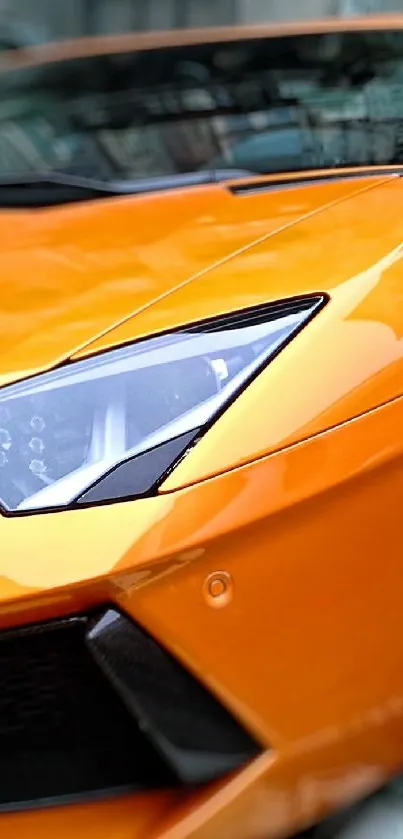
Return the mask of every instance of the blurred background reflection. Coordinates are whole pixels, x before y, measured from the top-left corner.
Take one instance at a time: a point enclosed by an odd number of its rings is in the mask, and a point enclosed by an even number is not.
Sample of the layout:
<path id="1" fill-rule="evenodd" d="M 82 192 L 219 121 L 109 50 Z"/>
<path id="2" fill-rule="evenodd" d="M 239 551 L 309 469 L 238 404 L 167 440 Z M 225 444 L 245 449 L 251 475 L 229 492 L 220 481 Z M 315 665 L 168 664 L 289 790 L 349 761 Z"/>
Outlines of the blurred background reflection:
<path id="1" fill-rule="evenodd" d="M 26 67 L 6 61 L 0 69 L 0 175 L 57 170 L 100 178 L 151 178 L 222 169 L 233 169 L 264 173 L 341 166 L 395 164 L 403 161 L 403 34 L 360 43 L 330 36 L 287 47 L 281 44 L 268 50 L 263 42 L 243 51 L 234 46 L 228 67 L 221 63 L 226 57 L 200 54 L 193 48 L 164 65 L 161 50 L 157 62 L 153 56 L 143 60 L 135 53 L 63 67 L 40 71 L 33 60 Z M 8 60 L 14 49 L 88 36 L 264 22 L 399 11 L 403 12 L 403 0 L 70 0 L 64 3 L 53 0 L 0 0 L 0 50 Z"/>
<path id="2" fill-rule="evenodd" d="M 52 0 L 4 0 L 0 4 L 0 22 L 12 25 L 17 38 L 41 41 L 87 35 L 149 30 L 234 24 L 291 19 L 310 19 L 322 16 L 349 15 L 399 11 L 403 11 L 403 0 L 70 0 L 66 2 L 56 2 Z"/>

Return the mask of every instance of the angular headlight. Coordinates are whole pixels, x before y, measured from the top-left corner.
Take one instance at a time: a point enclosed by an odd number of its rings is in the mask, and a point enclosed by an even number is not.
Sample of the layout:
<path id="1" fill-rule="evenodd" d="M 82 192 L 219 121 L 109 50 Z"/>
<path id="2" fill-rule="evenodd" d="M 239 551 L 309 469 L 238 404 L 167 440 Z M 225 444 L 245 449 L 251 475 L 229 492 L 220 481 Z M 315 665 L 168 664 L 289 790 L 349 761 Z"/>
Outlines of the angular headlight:
<path id="1" fill-rule="evenodd" d="M 94 503 L 138 496 L 150 492 L 195 439 L 213 420 L 267 361 L 285 345 L 325 302 L 324 296 L 316 295 L 254 309 L 146 340 L 84 360 L 67 364 L 56 370 L 4 388 L 0 392 L 0 502 L 4 511 L 15 512 L 63 508 L 82 503 Z"/>

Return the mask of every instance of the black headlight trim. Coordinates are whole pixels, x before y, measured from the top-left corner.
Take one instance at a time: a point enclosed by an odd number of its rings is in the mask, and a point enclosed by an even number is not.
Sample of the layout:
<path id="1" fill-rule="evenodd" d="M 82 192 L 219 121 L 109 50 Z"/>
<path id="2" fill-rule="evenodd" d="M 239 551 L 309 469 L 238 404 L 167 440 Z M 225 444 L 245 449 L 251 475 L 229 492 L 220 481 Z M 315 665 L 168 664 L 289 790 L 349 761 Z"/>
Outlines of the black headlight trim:
<path id="1" fill-rule="evenodd" d="M 154 493 L 156 486 L 161 482 L 161 476 L 166 474 L 172 463 L 177 463 L 198 435 L 199 428 L 159 445 L 123 462 L 111 470 L 76 499 L 76 504 L 91 506 L 103 503 L 114 503 L 132 497 L 140 498 Z"/>

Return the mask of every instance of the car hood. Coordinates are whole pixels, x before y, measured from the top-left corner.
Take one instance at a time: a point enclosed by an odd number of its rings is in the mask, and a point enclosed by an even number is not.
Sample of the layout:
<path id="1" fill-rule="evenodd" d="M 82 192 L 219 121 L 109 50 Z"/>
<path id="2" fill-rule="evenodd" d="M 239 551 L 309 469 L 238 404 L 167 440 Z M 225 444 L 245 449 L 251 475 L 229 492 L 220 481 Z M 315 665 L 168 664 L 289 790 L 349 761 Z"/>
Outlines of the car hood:
<path id="1" fill-rule="evenodd" d="M 239 193 L 224 184 L 133 198 L 113 199 L 44 210 L 0 211 L 0 385 L 52 367 L 71 357 L 139 336 L 159 327 L 158 321 L 149 325 L 145 315 L 169 300 L 169 314 L 164 310 L 163 329 L 197 319 L 200 310 L 198 288 L 202 277 L 212 275 L 223 264 L 235 264 L 237 258 L 259 243 L 270 242 L 276 234 L 293 228 L 305 219 L 321 215 L 326 210 L 375 188 L 390 176 L 384 175 L 357 179 L 343 179 L 277 188 L 267 180 L 268 191 L 253 187 L 249 194 Z M 239 307 L 239 300 L 233 299 L 230 281 L 220 287 L 219 301 L 211 295 L 206 300 L 206 315 Z M 255 304 L 256 292 L 247 285 L 243 290 L 241 305 Z M 282 277 L 281 297 L 293 292 L 293 278 Z M 268 272 L 266 290 L 267 299 L 279 292 Z M 188 291 L 185 305 L 177 295 L 183 287 Z M 305 291 L 311 291 L 312 278 L 305 285 Z M 321 290 L 322 282 L 316 282 L 314 290 Z"/>

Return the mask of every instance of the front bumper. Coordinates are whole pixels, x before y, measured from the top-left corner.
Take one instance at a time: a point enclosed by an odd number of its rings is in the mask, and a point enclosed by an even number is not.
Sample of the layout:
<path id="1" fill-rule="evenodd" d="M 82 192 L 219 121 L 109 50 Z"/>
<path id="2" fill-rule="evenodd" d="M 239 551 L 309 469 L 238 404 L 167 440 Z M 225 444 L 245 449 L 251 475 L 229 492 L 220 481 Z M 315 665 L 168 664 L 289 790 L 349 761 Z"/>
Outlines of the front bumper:
<path id="1" fill-rule="evenodd" d="M 140 793 L 111 800 L 0 815 L 4 835 L 39 837 L 146 839 L 264 839 L 289 834 L 377 787 L 402 767 L 400 742 L 403 734 L 403 677 L 399 633 L 403 588 L 400 551 L 400 518 L 396 509 L 401 479 L 403 402 L 399 400 L 371 414 L 243 468 L 185 489 L 136 502 L 55 514 L 1 519 L 0 618 L 2 629 L 51 619 L 112 604 L 133 617 L 219 699 L 263 747 L 260 755 L 232 775 L 197 789 Z M 381 546 L 386 563 L 379 560 Z"/>

